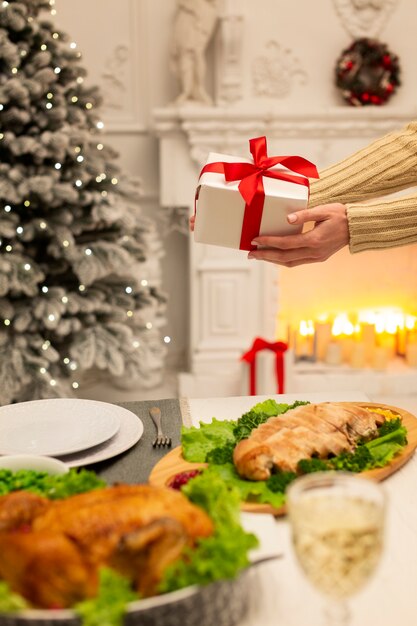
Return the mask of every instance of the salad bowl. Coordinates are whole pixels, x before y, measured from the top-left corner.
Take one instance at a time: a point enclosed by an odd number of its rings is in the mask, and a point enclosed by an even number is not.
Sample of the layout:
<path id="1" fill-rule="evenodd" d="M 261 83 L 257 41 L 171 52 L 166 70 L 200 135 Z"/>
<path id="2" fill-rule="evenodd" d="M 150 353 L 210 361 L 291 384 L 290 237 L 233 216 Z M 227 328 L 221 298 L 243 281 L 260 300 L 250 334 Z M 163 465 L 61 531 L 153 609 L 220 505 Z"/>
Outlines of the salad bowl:
<path id="1" fill-rule="evenodd" d="M 124 620 L 124 626 L 185 626 L 235 626 L 249 610 L 251 602 L 251 581 L 254 563 L 240 573 L 238 577 L 232 580 L 217 581 L 205 586 L 193 586 L 151 598 L 135 601 L 128 604 Z M 0 613 L 0 626 L 82 626 L 82 619 L 71 610 L 47 610 L 29 609 L 20 613 L 12 614 Z"/>

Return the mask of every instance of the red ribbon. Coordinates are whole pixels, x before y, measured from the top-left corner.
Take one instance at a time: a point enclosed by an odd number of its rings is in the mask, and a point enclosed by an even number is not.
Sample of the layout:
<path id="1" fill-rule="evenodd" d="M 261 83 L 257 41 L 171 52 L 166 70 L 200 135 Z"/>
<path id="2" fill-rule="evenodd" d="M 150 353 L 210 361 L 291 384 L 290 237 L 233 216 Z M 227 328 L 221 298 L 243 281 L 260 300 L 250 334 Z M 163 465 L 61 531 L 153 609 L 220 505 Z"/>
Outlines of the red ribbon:
<path id="1" fill-rule="evenodd" d="M 250 396 L 256 395 L 256 357 L 257 353 L 266 349 L 273 351 L 276 355 L 276 368 L 277 390 L 279 394 L 284 393 L 284 354 L 288 347 L 286 343 L 278 341 L 279 342 L 270 342 L 258 337 L 254 341 L 250 350 L 242 355 L 241 360 L 248 362 L 250 366 Z"/>
<path id="2" fill-rule="evenodd" d="M 252 240 L 259 234 L 264 204 L 265 196 L 263 177 L 291 182 L 309 187 L 308 177 L 319 178 L 316 166 L 302 157 L 296 156 L 283 156 L 267 157 L 266 136 L 248 140 L 254 163 L 234 162 L 216 162 L 206 164 L 200 172 L 200 177 L 207 172 L 211 172 L 224 174 L 226 182 L 230 182 L 240 180 L 239 191 L 245 202 L 245 207 L 239 248 L 243 250 L 252 250 L 257 248 L 251 245 Z M 279 164 L 294 172 L 301 174 L 304 179 L 281 170 L 271 170 L 271 168 Z"/>

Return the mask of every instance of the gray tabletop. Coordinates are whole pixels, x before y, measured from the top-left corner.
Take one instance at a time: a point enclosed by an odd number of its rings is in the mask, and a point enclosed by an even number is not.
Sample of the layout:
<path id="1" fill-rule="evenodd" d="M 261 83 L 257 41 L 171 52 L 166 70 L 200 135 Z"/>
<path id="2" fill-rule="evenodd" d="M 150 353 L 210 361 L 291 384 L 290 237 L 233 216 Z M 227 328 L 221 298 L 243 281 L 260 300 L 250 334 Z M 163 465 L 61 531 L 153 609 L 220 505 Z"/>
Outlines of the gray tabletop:
<path id="1" fill-rule="evenodd" d="M 124 453 L 105 461 L 86 467 L 94 471 L 110 484 L 117 482 L 130 483 L 146 482 L 153 467 L 162 457 L 174 447 L 179 445 L 180 441 L 181 428 L 183 421 L 179 399 L 166 399 L 160 400 L 127 402 L 118 404 L 136 414 L 143 423 L 144 429 L 143 435 L 135 445 Z M 154 448 L 152 444 L 156 433 L 155 427 L 149 415 L 149 409 L 153 406 L 158 406 L 161 410 L 163 418 L 163 429 L 165 434 L 172 438 L 172 448 Z"/>

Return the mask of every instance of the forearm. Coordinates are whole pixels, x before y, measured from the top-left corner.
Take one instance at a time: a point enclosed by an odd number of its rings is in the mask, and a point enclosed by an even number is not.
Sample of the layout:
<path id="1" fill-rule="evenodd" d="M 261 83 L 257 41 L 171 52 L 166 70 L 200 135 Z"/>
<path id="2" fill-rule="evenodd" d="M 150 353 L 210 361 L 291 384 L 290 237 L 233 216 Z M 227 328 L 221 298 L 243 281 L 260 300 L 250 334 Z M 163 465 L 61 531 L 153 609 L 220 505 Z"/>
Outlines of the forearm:
<path id="1" fill-rule="evenodd" d="M 350 240 L 349 245 L 350 251 L 354 253 L 366 250 L 394 247 L 408 244 L 417 243 L 417 192 L 416 194 L 395 198 L 395 199 L 365 204 L 347 204 L 347 214 Z"/>
<path id="2" fill-rule="evenodd" d="M 320 180 L 311 181 L 309 207 L 335 202 L 362 202 L 369 199 L 390 194 L 409 187 L 417 185 L 417 121 L 413 121 L 400 131 L 391 133 L 375 141 L 366 147 L 340 162 L 320 172 Z"/>

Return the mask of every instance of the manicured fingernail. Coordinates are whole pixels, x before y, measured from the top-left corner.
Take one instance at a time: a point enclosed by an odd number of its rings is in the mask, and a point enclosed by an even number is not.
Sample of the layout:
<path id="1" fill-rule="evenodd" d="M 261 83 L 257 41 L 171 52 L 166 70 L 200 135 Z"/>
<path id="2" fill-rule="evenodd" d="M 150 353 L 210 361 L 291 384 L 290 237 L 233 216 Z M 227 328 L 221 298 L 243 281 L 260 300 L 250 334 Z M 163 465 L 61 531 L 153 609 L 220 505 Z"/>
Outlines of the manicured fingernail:
<path id="1" fill-rule="evenodd" d="M 291 223 L 295 223 L 297 221 L 297 217 L 296 214 L 289 214 L 287 217 L 288 222 Z"/>
<path id="2" fill-rule="evenodd" d="M 258 244 L 258 242 L 254 240 L 254 241 L 251 242 L 252 247 L 253 246 L 257 246 Z"/>

